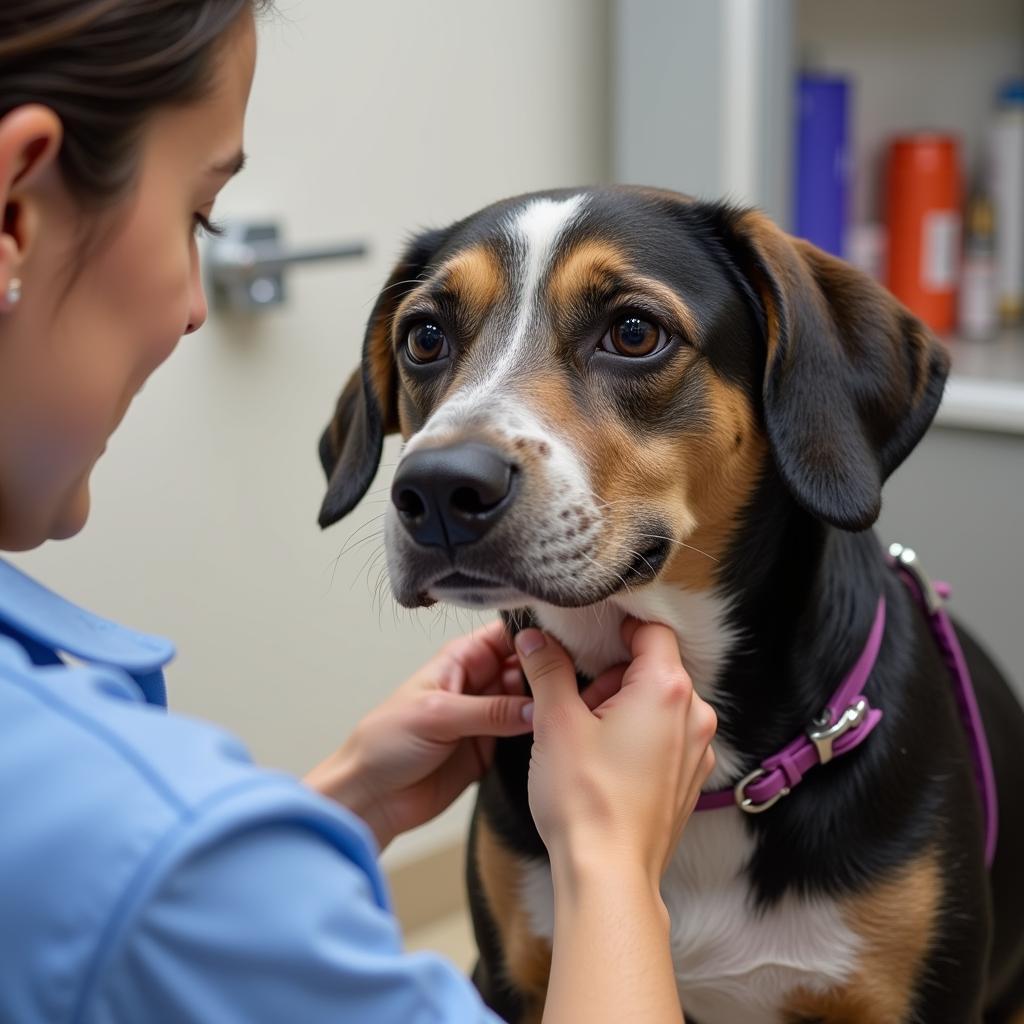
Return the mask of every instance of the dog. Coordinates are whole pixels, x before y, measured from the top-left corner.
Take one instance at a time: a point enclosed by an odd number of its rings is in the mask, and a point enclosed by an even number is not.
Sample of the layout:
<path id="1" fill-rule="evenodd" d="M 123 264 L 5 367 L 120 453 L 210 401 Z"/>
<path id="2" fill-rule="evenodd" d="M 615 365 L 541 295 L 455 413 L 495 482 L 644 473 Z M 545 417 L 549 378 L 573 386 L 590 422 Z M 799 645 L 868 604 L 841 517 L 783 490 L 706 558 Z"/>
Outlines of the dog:
<path id="1" fill-rule="evenodd" d="M 693 814 L 662 881 L 680 996 L 688 1018 L 707 1024 L 786 1022 L 973 1024 L 1024 1021 L 1024 714 L 993 662 L 959 626 L 987 738 L 1001 823 L 993 864 L 985 866 L 985 810 L 949 671 L 916 598 L 889 564 L 874 532 L 884 482 L 917 444 L 936 413 L 948 371 L 948 354 L 926 327 L 865 274 L 778 229 L 760 212 L 652 189 L 609 187 L 551 191 L 506 200 L 410 242 L 371 310 L 360 367 L 343 390 L 319 448 L 328 483 L 319 521 L 326 528 L 355 507 L 377 472 L 384 435 L 399 431 L 405 440 L 385 527 L 389 577 L 396 601 L 411 609 L 442 601 L 541 625 L 568 647 L 583 680 L 626 658 L 617 627 L 626 614 L 672 625 L 696 689 L 717 711 L 716 766 L 708 790 L 738 785 L 735 804 Z M 493 766 L 481 782 L 470 838 L 468 881 L 480 958 L 473 978 L 488 1004 L 509 1021 L 539 1021 L 550 967 L 553 903 L 549 865 L 526 802 L 530 737 L 499 742 Z M 800 785 L 758 805 L 745 787 L 765 759 L 808 732 L 876 629 L 877 652 L 856 714 L 833 729 L 862 728 L 857 748 L 809 770 Z"/>

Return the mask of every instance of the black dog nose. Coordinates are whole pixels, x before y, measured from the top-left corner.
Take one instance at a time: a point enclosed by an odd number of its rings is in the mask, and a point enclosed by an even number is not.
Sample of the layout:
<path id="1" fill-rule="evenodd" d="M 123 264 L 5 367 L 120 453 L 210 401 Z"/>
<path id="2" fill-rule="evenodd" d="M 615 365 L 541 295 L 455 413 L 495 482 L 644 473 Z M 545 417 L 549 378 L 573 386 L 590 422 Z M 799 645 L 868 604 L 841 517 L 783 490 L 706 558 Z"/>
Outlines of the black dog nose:
<path id="1" fill-rule="evenodd" d="M 482 443 L 469 442 L 447 447 L 415 451 L 403 459 L 393 481 L 391 497 L 403 524 L 413 538 L 422 545 L 449 547 L 470 544 L 482 538 L 510 507 L 516 466 L 499 451 Z"/>

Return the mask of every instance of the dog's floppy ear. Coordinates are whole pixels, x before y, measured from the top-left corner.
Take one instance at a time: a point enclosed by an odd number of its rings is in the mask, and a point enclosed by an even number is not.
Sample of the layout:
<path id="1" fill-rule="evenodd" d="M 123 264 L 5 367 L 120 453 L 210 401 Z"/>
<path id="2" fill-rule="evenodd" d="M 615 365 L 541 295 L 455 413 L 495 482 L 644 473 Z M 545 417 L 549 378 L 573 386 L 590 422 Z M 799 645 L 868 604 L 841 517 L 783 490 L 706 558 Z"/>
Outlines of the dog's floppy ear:
<path id="1" fill-rule="evenodd" d="M 802 240 L 790 238 L 757 211 L 719 211 L 726 243 L 757 297 L 763 314 L 766 348 L 762 395 L 767 434 L 779 474 L 798 503 L 816 517 L 849 531 L 870 528 L 880 513 L 882 484 L 920 440 L 938 408 L 949 366 L 948 352 L 925 326 L 871 278 Z"/>
<path id="2" fill-rule="evenodd" d="M 322 528 L 332 525 L 353 509 L 368 489 L 379 466 L 384 436 L 399 430 L 397 406 L 397 372 L 391 342 L 392 319 L 401 299 L 414 288 L 449 233 L 439 230 L 422 233 L 411 241 L 383 287 L 370 315 L 364 338 L 361 367 L 353 373 L 338 399 L 334 415 L 319 441 L 319 457 L 328 479 L 327 491 L 320 510 L 319 523 Z"/>

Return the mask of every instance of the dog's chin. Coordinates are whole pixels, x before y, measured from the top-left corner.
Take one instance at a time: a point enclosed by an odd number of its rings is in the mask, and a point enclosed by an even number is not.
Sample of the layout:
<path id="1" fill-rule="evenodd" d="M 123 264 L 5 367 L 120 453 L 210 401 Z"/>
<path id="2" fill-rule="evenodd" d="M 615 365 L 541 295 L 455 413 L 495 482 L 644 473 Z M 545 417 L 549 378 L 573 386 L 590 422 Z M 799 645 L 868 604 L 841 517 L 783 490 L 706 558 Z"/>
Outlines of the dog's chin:
<path id="1" fill-rule="evenodd" d="M 426 592 L 431 602 L 442 602 L 454 606 L 476 610 L 510 610 L 521 607 L 532 600 L 530 595 L 510 584 L 492 581 L 475 575 L 461 572 L 453 572 L 432 584 Z"/>
<path id="2" fill-rule="evenodd" d="M 506 576 L 474 569 L 450 569 L 426 580 L 413 576 L 393 586 L 394 597 L 399 604 L 407 608 L 426 607 L 439 603 L 475 610 L 511 610 L 538 603 L 565 608 L 581 608 L 600 603 L 620 593 L 631 592 L 656 580 L 666 560 L 667 544 L 665 549 L 653 548 L 636 557 L 628 567 L 608 573 L 606 579 L 588 587 L 576 586 L 552 587 L 549 582 L 535 582 L 516 573 Z"/>
<path id="3" fill-rule="evenodd" d="M 581 607 L 598 602 L 608 596 L 608 592 L 592 596 L 584 593 L 552 593 L 546 588 L 490 580 L 463 572 L 453 572 L 427 585 L 397 586 L 393 588 L 394 597 L 399 604 L 407 608 L 428 607 L 438 603 L 479 611 L 492 610 L 513 610 L 539 602 L 565 607 Z"/>

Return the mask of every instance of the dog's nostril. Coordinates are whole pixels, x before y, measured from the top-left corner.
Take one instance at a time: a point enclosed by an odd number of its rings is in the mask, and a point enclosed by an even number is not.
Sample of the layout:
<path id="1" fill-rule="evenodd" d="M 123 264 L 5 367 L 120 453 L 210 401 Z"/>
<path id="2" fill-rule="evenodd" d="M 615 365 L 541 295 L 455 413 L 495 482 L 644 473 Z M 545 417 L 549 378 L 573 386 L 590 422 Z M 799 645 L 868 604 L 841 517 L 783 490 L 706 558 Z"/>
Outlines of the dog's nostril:
<path id="1" fill-rule="evenodd" d="M 480 515 L 495 507 L 502 499 L 504 495 L 492 502 L 486 502 L 478 491 L 469 487 L 459 487 L 451 494 L 451 503 L 454 509 L 464 514 L 471 515 Z"/>
<path id="2" fill-rule="evenodd" d="M 409 488 L 400 490 L 395 501 L 396 507 L 401 515 L 407 519 L 414 520 L 422 518 L 427 510 L 424 500 L 416 491 Z"/>

